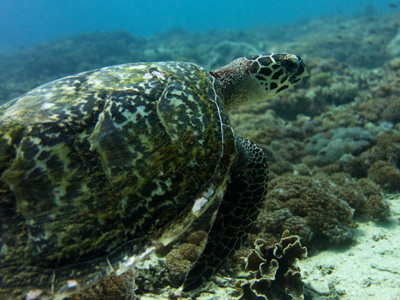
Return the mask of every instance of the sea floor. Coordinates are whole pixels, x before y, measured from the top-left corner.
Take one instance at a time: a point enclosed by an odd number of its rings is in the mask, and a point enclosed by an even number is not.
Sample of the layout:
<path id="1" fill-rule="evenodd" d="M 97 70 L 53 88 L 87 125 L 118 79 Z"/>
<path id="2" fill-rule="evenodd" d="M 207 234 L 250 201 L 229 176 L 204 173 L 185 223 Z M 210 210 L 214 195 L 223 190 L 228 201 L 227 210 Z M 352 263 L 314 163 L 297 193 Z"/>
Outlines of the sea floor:
<path id="1" fill-rule="evenodd" d="M 311 250 L 307 259 L 298 263 L 302 274 L 302 279 L 305 283 L 304 300 L 400 300 L 400 194 L 388 195 L 386 200 L 391 203 L 391 216 L 382 221 L 373 220 L 369 217 L 363 216 L 356 218 L 357 226 L 354 230 L 355 242 L 351 245 L 331 247 L 326 247 L 326 250 Z M 181 295 L 178 289 L 169 289 L 160 294 L 149 294 L 141 295 L 140 299 L 146 300 L 153 299 L 186 299 L 205 300 L 228 299 L 240 299 L 238 285 L 241 279 L 225 277 L 220 273 L 214 277 L 202 290 L 192 297 L 187 295 Z"/>
<path id="2" fill-rule="evenodd" d="M 391 216 L 382 221 L 373 220 L 364 216 L 356 218 L 358 227 L 354 230 L 355 244 L 337 247 L 330 247 L 326 250 L 312 250 L 307 259 L 298 263 L 302 274 L 302 278 L 305 283 L 305 300 L 400 300 L 400 194 L 386 196 L 391 205 Z M 215 300 L 220 299 L 233 299 L 238 290 L 234 286 L 235 280 L 217 274 L 201 293 L 192 298 L 179 296 L 175 299 Z M 148 294 L 142 295 L 140 299 L 171 299 L 171 290 L 161 295 Z M 172 292 L 178 295 L 180 291 Z"/>
<path id="3" fill-rule="evenodd" d="M 356 245 L 345 248 L 332 248 L 316 253 L 312 253 L 308 259 L 299 263 L 306 286 L 320 295 L 327 295 L 338 294 L 336 299 L 345 300 L 354 300 L 358 299 L 369 300 L 400 300 L 400 195 L 392 195 L 388 200 L 391 204 L 391 216 L 384 221 L 379 222 L 361 218 L 357 220 L 358 226 L 355 230 Z"/>

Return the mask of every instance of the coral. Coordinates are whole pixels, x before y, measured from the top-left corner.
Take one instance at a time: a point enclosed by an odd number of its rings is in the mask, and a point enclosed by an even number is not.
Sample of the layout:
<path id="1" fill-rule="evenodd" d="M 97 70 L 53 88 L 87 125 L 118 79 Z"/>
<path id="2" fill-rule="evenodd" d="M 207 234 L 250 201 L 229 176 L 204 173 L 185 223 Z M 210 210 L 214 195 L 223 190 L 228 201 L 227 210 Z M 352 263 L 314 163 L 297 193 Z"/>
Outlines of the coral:
<path id="1" fill-rule="evenodd" d="M 350 157 L 345 160 L 340 160 L 344 170 L 353 176 L 360 178 L 367 177 L 384 188 L 390 190 L 400 190 L 400 157 L 399 153 L 400 145 L 399 134 L 385 134 L 379 138 L 376 145 L 366 151 L 357 157 Z"/>
<path id="2" fill-rule="evenodd" d="M 100 299 L 107 300 L 115 300 L 128 299 L 126 300 L 141 299 L 135 295 L 135 291 L 137 287 L 135 283 L 134 275 L 132 271 L 128 271 L 123 274 L 118 276 L 114 274 L 111 274 L 93 285 L 86 288 L 68 297 L 64 298 L 64 300 L 96 300 Z"/>
<path id="3" fill-rule="evenodd" d="M 301 280 L 300 270 L 296 265 L 298 260 L 304 260 L 307 256 L 307 252 L 306 248 L 301 246 L 300 241 L 298 236 L 291 236 L 287 230 L 283 234 L 279 243 L 274 243 L 271 247 L 264 241 L 260 239 L 255 242 L 255 249 L 252 249 L 246 260 L 245 270 L 252 272 L 252 278 L 241 286 L 243 293 L 240 300 L 256 299 L 279 300 L 288 300 L 293 299 L 298 300 L 303 299 L 304 288 L 304 284 Z"/>
<path id="4" fill-rule="evenodd" d="M 270 182 L 269 192 L 266 198 L 265 206 L 261 212 L 253 232 L 264 239 L 270 241 L 275 240 L 286 229 L 301 237 L 302 244 L 309 244 L 316 236 L 332 243 L 340 243 L 353 239 L 353 215 L 366 213 L 375 218 L 389 215 L 389 208 L 383 199 L 381 188 L 368 179 L 356 179 L 345 173 L 334 173 L 329 176 L 323 173 L 319 173 L 313 177 L 286 175 L 276 178 Z"/>
<path id="5" fill-rule="evenodd" d="M 344 170 L 350 174 L 359 178 L 367 176 L 376 183 L 385 188 L 391 190 L 400 190 L 400 133 L 393 130 L 389 130 L 387 131 L 383 131 L 377 140 L 375 145 L 357 157 L 351 157 L 345 160 L 341 160 Z"/>
<path id="6" fill-rule="evenodd" d="M 363 208 L 365 204 L 365 194 L 363 193 L 362 186 L 354 179 L 350 175 L 346 173 L 339 172 L 332 174 L 329 178 L 334 184 L 331 188 L 334 194 L 338 196 L 341 199 L 345 199 L 348 204 L 354 209 L 356 214 L 365 213 Z"/>
<path id="7" fill-rule="evenodd" d="M 383 194 L 380 187 L 375 183 L 371 180 L 366 178 L 360 178 L 357 182 L 361 188 L 363 193 L 367 199 L 362 209 L 366 213 L 374 218 L 382 219 L 389 216 L 390 212 L 390 206 L 388 202 L 384 199 Z"/>
<path id="8" fill-rule="evenodd" d="M 400 166 L 400 132 L 388 132 L 384 135 L 380 136 L 375 145 L 368 154 L 368 160 L 374 162 L 380 160 L 386 161 L 391 164 Z"/>
<path id="9" fill-rule="evenodd" d="M 326 71 L 322 71 L 314 75 L 310 78 L 310 84 L 313 86 L 327 86 L 332 77 L 331 73 L 330 73 Z"/>
<path id="10" fill-rule="evenodd" d="M 382 119 L 384 120 L 395 124 L 400 122 L 400 102 L 398 96 L 393 96 L 386 100 L 388 100 L 387 106 L 385 108 L 382 113 Z"/>
<path id="11" fill-rule="evenodd" d="M 178 246 L 174 248 L 166 255 L 165 260 L 165 266 L 166 270 L 167 278 L 171 286 L 175 287 L 179 287 L 183 282 L 185 277 L 193 263 L 197 260 L 205 244 L 206 240 L 207 232 L 199 230 L 191 233 L 187 238 L 188 243 L 183 243 Z"/>
<path id="12" fill-rule="evenodd" d="M 372 136 L 370 132 L 360 127 L 351 127 L 349 128 L 339 128 L 330 130 L 328 133 L 318 133 L 311 137 L 309 142 L 305 148 L 305 153 L 311 155 L 315 155 L 317 159 L 317 166 L 325 166 L 333 163 L 346 154 L 358 155 L 369 147 Z"/>
<path id="13" fill-rule="evenodd" d="M 326 147 L 329 142 L 329 138 L 327 137 L 325 133 L 317 133 L 310 138 L 305 148 L 305 154 L 310 155 L 316 155 L 325 147 Z"/>
<path id="14" fill-rule="evenodd" d="M 390 208 L 390 204 L 385 200 L 384 200 L 382 196 L 378 195 L 371 195 L 368 199 L 365 204 L 365 211 L 370 215 L 375 218 L 381 219 L 389 216 Z"/>
<path id="15" fill-rule="evenodd" d="M 178 247 L 172 250 L 167 254 L 165 263 L 166 265 L 167 272 L 171 286 L 175 287 L 179 287 L 183 282 L 186 275 L 190 269 L 191 265 L 196 261 L 202 250 L 202 247 L 187 243 L 183 243 Z"/>
<path id="16" fill-rule="evenodd" d="M 325 178 L 320 179 L 303 176 L 286 175 L 270 181 L 270 189 L 266 199 L 265 206 L 256 225 L 256 230 L 262 234 L 265 232 L 274 233 L 275 237 L 283 232 L 283 228 L 288 228 L 293 225 L 294 217 L 299 217 L 303 220 L 296 226 L 290 230 L 301 237 L 303 243 L 309 241 L 312 236 L 321 236 L 327 238 L 332 242 L 340 242 L 348 239 L 351 235 L 351 231 L 346 225 L 350 224 L 353 214 L 353 210 L 345 200 L 337 197 L 331 187 L 331 181 Z M 333 227 L 340 228 L 339 234 L 331 235 L 329 229 Z M 310 233 L 308 228 L 312 229 Z M 274 222 L 272 226 L 270 222 Z"/>
<path id="17" fill-rule="evenodd" d="M 382 186 L 392 190 L 396 190 L 400 189 L 400 172 L 399 168 L 392 164 L 388 162 L 384 161 L 375 161 L 368 170 L 368 176 L 375 182 Z"/>
<path id="18" fill-rule="evenodd" d="M 366 178 L 360 178 L 362 179 L 358 179 L 357 182 L 361 188 L 364 194 L 367 198 L 373 196 L 381 196 L 382 194 L 381 188 L 375 183 L 371 180 Z"/>
<path id="19" fill-rule="evenodd" d="M 265 110 L 264 103 L 255 103 L 251 105 L 240 107 L 231 113 L 230 116 L 231 122 L 235 128 L 236 132 L 243 136 L 246 136 L 251 139 L 257 139 L 261 145 L 267 145 L 282 135 L 282 129 L 284 126 L 284 121 L 278 117 L 274 111 L 270 110 Z"/>
<path id="20" fill-rule="evenodd" d="M 340 162 L 341 171 L 345 171 L 346 172 L 350 175 L 357 178 L 362 178 L 367 176 L 367 171 L 369 167 L 369 166 L 366 161 L 362 158 L 363 154 L 357 157 L 355 157 L 351 155 L 346 155 L 341 158 L 339 164 Z"/>
<path id="21" fill-rule="evenodd" d="M 392 59 L 389 64 L 390 68 L 397 71 L 398 70 L 400 70 L 400 58 L 398 57 L 393 59 Z"/>
<path id="22" fill-rule="evenodd" d="M 292 230 L 298 232 L 298 233 L 302 238 L 303 236 L 302 241 L 303 239 L 305 244 L 310 242 L 312 238 L 313 232 L 306 219 L 303 218 L 299 216 L 289 216 L 282 225 L 282 229 L 283 231 L 288 230 Z"/>

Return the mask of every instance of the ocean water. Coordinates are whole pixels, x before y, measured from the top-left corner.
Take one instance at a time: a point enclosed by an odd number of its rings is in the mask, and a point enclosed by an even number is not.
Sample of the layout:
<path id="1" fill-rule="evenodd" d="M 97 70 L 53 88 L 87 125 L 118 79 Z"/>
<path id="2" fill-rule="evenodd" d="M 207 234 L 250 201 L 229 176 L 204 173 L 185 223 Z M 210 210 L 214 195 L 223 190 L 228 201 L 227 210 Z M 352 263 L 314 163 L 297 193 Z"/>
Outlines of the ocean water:
<path id="1" fill-rule="evenodd" d="M 382 0 L 360 1 L 170 1 L 0 0 L 0 300 L 103 300 L 140 299 L 252 300 L 256 299 L 297 300 L 400 300 L 400 2 Z M 238 58 L 254 61 L 249 74 L 255 70 L 255 57 L 267 65 L 256 76 L 244 77 L 244 84 L 224 84 L 233 78 L 230 68 L 220 68 Z M 288 73 L 304 74 L 304 64 L 309 72 L 296 86 L 287 88 Z M 256 143 L 260 147 L 249 154 L 247 142 L 234 144 L 233 134 Z M 207 281 L 191 294 L 181 290 L 186 278 L 189 285 Z M 270 94 L 275 90 L 283 91 L 266 100 L 265 89 Z M 243 104 L 234 108 L 226 104 L 233 99 Z M 254 103 L 242 103 L 255 95 Z M 268 171 L 268 194 L 264 193 Z M 268 166 L 263 161 L 261 148 L 265 154 Z M 198 258 L 197 267 L 189 271 Z"/>
<path id="2" fill-rule="evenodd" d="M 208 0 L 196 1 L 174 0 L 165 1 L 159 0 L 124 0 L 113 2 L 105 0 L 62 0 L 58 1 L 46 0 L 1 0 L 0 21 L 0 46 L 9 46 L 16 47 L 33 45 L 45 41 L 85 32 L 127 30 L 138 36 L 146 36 L 165 31 L 174 27 L 178 27 L 191 31 L 207 31 L 211 29 L 241 29 L 253 26 L 267 24 L 280 24 L 291 23 L 302 18 L 312 18 L 330 15 L 350 16 L 365 12 L 367 6 L 380 14 L 390 12 L 393 5 L 399 5 L 396 1 L 382 0 L 358 0 L 348 1 L 344 0 L 322 1 L 308 0 L 298 1 L 294 0 L 278 1 L 246 1 L 242 0 L 228 1 L 212 1 Z"/>

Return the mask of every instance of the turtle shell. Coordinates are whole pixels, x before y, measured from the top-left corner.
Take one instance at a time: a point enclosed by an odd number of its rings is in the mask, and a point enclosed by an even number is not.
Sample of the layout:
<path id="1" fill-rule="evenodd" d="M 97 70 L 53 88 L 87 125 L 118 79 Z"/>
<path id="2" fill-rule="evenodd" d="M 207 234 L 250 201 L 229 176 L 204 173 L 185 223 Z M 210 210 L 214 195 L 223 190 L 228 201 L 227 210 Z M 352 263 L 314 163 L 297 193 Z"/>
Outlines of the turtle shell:
<path id="1" fill-rule="evenodd" d="M 166 244 L 174 240 L 224 191 L 235 152 L 235 140 L 221 97 L 221 90 L 217 81 L 200 67 L 190 63 L 165 62 L 128 64 L 104 68 L 67 77 L 45 84 L 0 107 L 0 211 L 1 228 L 0 275 L 0 299 L 49 295 L 56 298 L 93 282 L 111 272 L 122 272 L 134 262 L 137 256 L 146 252 L 154 241 Z"/>

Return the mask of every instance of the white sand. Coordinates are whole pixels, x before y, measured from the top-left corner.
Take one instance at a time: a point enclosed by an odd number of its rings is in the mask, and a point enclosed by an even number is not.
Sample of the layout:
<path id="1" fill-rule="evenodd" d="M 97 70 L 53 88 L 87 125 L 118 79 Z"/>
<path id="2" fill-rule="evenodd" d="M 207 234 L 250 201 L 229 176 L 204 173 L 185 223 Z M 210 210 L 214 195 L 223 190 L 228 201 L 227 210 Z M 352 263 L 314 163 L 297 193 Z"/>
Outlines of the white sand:
<path id="1" fill-rule="evenodd" d="M 356 245 L 351 246 L 344 249 L 333 249 L 321 252 L 313 255 L 303 262 L 298 262 L 302 272 L 303 278 L 307 286 L 321 294 L 329 294 L 329 286 L 333 287 L 342 295 L 341 300 L 400 300 L 400 195 L 389 200 L 391 203 L 391 217 L 384 222 L 365 220 L 358 220 L 359 227 L 355 230 Z"/>

